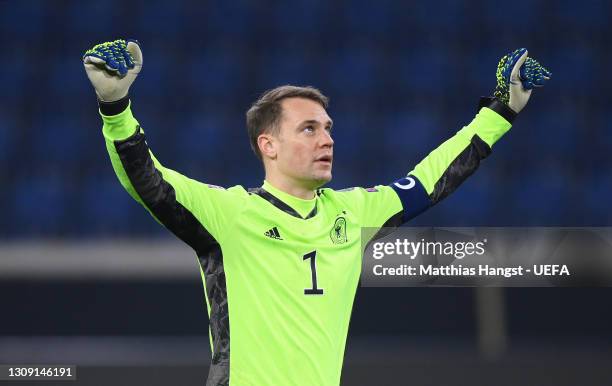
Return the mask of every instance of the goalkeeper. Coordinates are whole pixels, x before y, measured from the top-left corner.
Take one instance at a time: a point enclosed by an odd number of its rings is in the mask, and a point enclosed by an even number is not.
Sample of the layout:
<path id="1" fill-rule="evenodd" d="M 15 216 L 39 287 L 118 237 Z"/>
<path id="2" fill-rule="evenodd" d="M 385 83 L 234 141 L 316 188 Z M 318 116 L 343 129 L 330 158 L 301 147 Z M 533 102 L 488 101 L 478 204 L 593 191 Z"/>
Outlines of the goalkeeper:
<path id="1" fill-rule="evenodd" d="M 86 72 L 97 94 L 106 145 L 115 172 L 124 189 L 160 223 L 193 248 L 198 258 L 207 304 L 212 355 L 207 385 L 256 386 L 273 385 L 336 386 L 340 384 L 342 362 L 352 306 L 361 268 L 361 227 L 397 226 L 409 220 L 446 197 L 475 171 L 529 100 L 533 88 L 543 85 L 551 74 L 529 56 L 526 49 L 519 49 L 503 57 L 499 63 L 494 97 L 481 99 L 475 118 L 416 165 L 408 174 L 389 184 L 366 189 L 354 188 L 338 191 L 321 187 L 331 180 L 334 143 L 331 135 L 332 121 L 326 111 L 328 100 L 319 90 L 311 87 L 282 86 L 264 93 L 246 113 L 246 123 L 252 148 L 264 165 L 265 179 L 261 187 L 247 190 L 240 185 L 226 189 L 192 180 L 162 165 L 150 151 L 143 129 L 132 113 L 129 87 L 142 69 L 143 57 L 138 42 L 117 40 L 92 47 L 83 57 Z"/>

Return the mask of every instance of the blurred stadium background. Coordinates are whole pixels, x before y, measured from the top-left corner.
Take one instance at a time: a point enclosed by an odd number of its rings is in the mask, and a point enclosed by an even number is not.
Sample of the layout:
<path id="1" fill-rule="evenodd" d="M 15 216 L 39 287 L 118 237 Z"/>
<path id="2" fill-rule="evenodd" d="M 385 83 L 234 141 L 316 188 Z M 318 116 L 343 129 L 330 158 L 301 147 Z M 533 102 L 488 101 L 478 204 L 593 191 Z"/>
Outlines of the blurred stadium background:
<path id="1" fill-rule="evenodd" d="M 381 1 L 43 1 L 0 1 L 0 40 L 3 54 L 0 63 L 0 305 L 0 363 L 71 363 L 81 365 L 78 385 L 203 384 L 209 359 L 206 310 L 195 258 L 190 250 L 173 239 L 124 192 L 113 174 L 104 146 L 94 93 L 83 71 L 79 56 L 93 44 L 122 37 L 139 39 L 144 50 L 144 70 L 132 88 L 133 108 L 158 158 L 169 167 L 200 180 L 220 185 L 260 186 L 263 178 L 261 167 L 249 148 L 243 116 L 250 103 L 264 90 L 286 83 L 315 86 L 331 97 L 330 114 L 335 122 L 334 188 L 387 183 L 409 171 L 414 164 L 473 117 L 479 96 L 491 94 L 497 61 L 506 52 L 524 46 L 554 74 L 551 83 L 537 91 L 513 128 L 473 177 L 452 196 L 410 225 L 448 226 L 609 226 L 612 222 L 612 125 L 609 117 L 612 50 L 612 2 L 602 1 Z M 607 288 L 475 289 L 467 288 L 360 288 L 354 308 L 342 385 L 515 385 L 611 385 L 612 292 Z"/>

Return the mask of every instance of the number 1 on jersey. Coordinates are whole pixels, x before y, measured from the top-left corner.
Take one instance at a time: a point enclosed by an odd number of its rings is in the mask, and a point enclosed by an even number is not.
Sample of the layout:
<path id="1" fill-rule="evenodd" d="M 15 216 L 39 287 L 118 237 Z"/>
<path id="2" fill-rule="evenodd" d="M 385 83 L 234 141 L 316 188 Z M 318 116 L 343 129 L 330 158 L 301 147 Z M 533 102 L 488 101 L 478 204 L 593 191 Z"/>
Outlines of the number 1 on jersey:
<path id="1" fill-rule="evenodd" d="M 311 251 L 313 252 L 308 253 L 303 256 L 303 260 L 311 259 L 310 262 L 312 278 L 312 288 L 304 289 L 304 295 L 321 295 L 324 293 L 323 289 L 317 288 L 317 284 L 316 261 L 316 251 Z"/>

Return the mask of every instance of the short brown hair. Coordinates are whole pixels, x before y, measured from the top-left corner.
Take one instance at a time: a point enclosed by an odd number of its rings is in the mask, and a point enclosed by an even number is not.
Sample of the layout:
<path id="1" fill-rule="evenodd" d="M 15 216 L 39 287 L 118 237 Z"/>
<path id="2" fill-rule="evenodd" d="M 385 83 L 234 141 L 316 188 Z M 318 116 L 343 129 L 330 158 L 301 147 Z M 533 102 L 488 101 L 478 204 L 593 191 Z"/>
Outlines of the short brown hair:
<path id="1" fill-rule="evenodd" d="M 299 97 L 312 100 L 327 108 L 329 99 L 316 88 L 309 86 L 302 87 L 289 85 L 283 85 L 267 91 L 263 93 L 259 99 L 250 107 L 246 114 L 246 124 L 251 146 L 257 157 L 261 160 L 262 156 L 257 143 L 257 139 L 262 133 L 269 132 L 278 133 L 280 120 L 282 115 L 282 108 L 280 102 L 284 99 L 294 97 Z"/>

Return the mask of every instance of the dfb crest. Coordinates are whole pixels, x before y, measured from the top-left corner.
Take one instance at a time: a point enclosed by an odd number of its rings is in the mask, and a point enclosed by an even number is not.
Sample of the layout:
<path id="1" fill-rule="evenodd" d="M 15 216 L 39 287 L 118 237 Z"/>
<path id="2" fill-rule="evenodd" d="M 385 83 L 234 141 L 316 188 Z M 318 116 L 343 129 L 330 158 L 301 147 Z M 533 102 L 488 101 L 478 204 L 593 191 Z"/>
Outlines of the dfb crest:
<path id="1" fill-rule="evenodd" d="M 334 244 L 342 244 L 347 242 L 346 225 L 346 219 L 343 217 L 338 217 L 335 222 L 330 232 L 330 238 Z"/>

